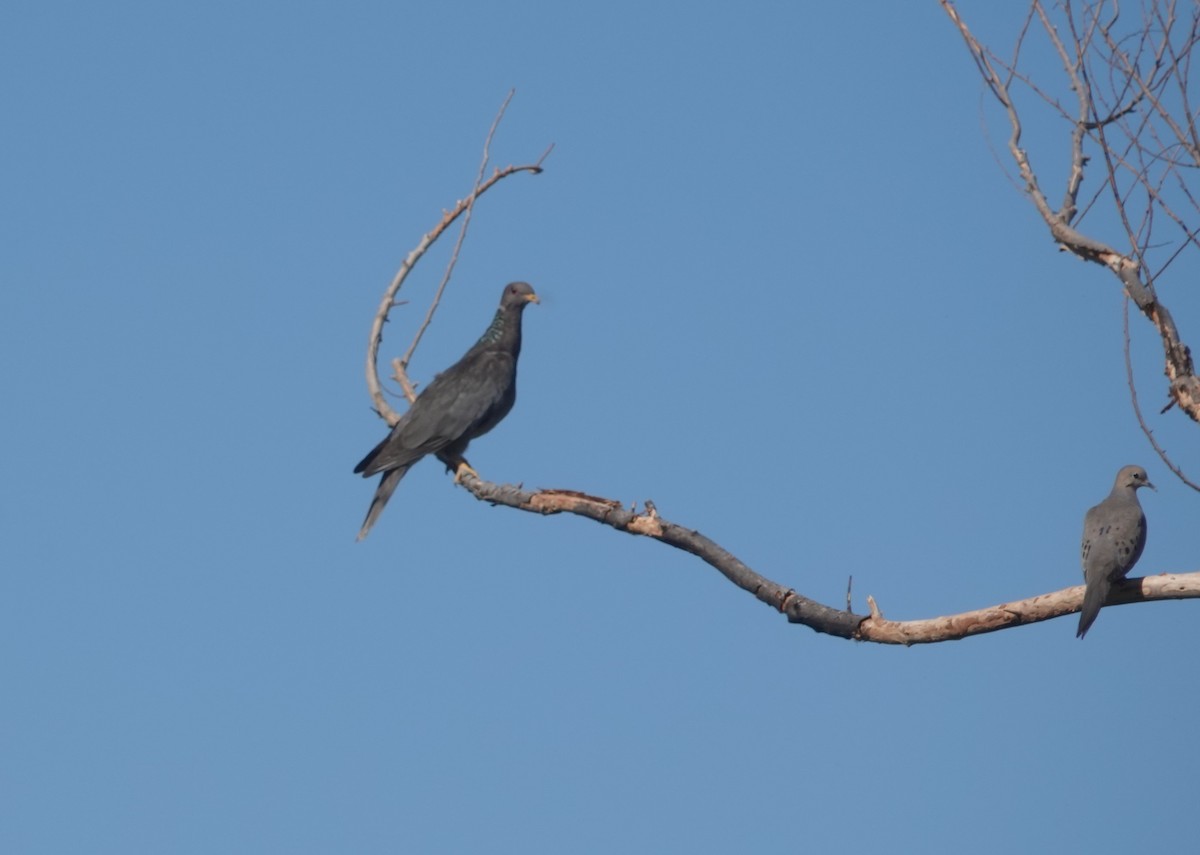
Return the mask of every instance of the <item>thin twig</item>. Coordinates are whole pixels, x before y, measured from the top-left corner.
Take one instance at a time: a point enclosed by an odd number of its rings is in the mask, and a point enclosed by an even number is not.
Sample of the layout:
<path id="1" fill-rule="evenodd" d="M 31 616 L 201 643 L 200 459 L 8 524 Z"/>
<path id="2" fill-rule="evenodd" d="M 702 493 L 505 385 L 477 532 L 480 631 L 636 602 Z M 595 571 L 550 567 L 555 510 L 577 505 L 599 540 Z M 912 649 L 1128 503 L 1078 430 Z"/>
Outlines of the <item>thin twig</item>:
<path id="1" fill-rule="evenodd" d="M 495 134 L 508 106 L 515 94 L 515 89 L 510 89 L 499 109 L 487 134 L 476 179 L 467 200 L 467 204 L 457 238 L 445 270 L 429 307 L 408 348 L 399 360 L 399 372 L 405 372 L 416 349 L 439 307 L 441 298 L 450 279 L 469 228 L 475 202 L 490 159 L 490 147 Z"/>
<path id="2" fill-rule="evenodd" d="M 1141 430 L 1161 460 L 1182 482 L 1196 491 L 1200 491 L 1200 486 L 1189 479 L 1178 465 L 1174 463 L 1159 443 L 1145 420 L 1140 408 L 1132 364 L 1131 351 L 1131 338 L 1129 320 L 1129 298 L 1126 294 L 1123 300 L 1123 348 L 1124 362 L 1132 407 Z"/>

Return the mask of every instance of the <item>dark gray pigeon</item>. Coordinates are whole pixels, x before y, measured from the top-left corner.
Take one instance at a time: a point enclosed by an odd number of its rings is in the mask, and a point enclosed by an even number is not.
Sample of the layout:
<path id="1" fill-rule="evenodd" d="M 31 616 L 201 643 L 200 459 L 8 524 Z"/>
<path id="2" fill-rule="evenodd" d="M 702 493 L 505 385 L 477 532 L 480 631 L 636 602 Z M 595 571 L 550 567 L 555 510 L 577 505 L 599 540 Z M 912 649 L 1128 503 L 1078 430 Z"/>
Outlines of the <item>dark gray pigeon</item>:
<path id="1" fill-rule="evenodd" d="M 1145 486 L 1155 490 L 1142 466 L 1124 466 L 1118 473 L 1112 491 L 1106 499 L 1089 510 L 1085 517 L 1081 553 L 1086 588 L 1076 637 L 1082 638 L 1096 619 L 1115 581 L 1126 577 L 1141 556 L 1147 536 L 1147 523 L 1136 494 L 1137 489 Z"/>
<path id="2" fill-rule="evenodd" d="M 539 300 L 532 287 L 522 281 L 505 285 L 499 307 L 488 329 L 460 360 L 432 380 L 393 427 L 389 435 L 358 463 L 353 471 L 367 477 L 383 473 L 358 537 L 359 541 L 367 535 L 400 481 L 411 466 L 427 455 L 434 454 L 456 471 L 456 482 L 466 473 L 476 474 L 463 457 L 471 440 L 489 432 L 507 415 L 515 402 L 517 362 L 521 347 L 521 323 L 524 307 Z"/>

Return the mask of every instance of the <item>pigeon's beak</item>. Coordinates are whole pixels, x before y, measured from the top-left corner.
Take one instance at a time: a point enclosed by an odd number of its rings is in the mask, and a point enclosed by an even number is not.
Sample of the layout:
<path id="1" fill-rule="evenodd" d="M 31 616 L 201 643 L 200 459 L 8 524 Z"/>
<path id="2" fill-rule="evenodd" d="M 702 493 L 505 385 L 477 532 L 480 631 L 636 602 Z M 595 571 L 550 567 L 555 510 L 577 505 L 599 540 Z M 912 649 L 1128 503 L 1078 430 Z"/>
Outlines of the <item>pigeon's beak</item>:
<path id="1" fill-rule="evenodd" d="M 1157 492 L 1157 488 L 1147 479 L 1144 485 L 1145 486 Z"/>
<path id="2" fill-rule="evenodd" d="M 540 298 L 535 294 L 530 294 L 526 295 L 525 299 L 529 302 L 537 304 L 540 304 Z"/>

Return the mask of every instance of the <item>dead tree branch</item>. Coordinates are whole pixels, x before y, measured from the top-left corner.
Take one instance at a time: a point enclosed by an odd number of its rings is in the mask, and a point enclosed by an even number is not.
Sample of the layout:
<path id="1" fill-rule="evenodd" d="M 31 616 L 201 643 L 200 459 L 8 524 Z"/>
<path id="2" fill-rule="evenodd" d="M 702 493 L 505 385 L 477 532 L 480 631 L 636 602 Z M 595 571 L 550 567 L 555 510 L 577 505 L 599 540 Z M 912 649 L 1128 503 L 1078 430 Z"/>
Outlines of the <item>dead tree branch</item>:
<path id="1" fill-rule="evenodd" d="M 963 40 L 984 84 L 1000 104 L 1009 124 L 1008 150 L 1022 178 L 1028 196 L 1060 248 L 1084 260 L 1104 266 L 1116 276 L 1128 296 L 1160 334 L 1170 400 L 1195 421 L 1200 422 L 1200 384 L 1188 346 L 1182 340 L 1175 321 L 1156 290 L 1156 280 L 1185 247 L 1200 248 L 1200 211 L 1183 170 L 1200 167 L 1200 145 L 1187 94 L 1191 51 L 1200 41 L 1200 11 L 1193 5 L 1190 19 L 1181 28 L 1173 1 L 1144 3 L 1142 20 L 1129 31 L 1116 32 L 1120 9 L 1104 0 L 1082 4 L 1080 11 L 1068 0 L 1049 8 L 1040 0 L 1031 0 L 1030 12 L 1018 34 L 1012 59 L 1007 62 L 982 43 L 965 23 L 952 0 L 938 0 Z M 1014 84 L 1027 88 L 1069 125 L 1067 174 L 1061 206 L 1055 211 L 1042 187 L 1030 153 L 1022 147 L 1022 117 L 1013 90 Z M 1078 197 L 1096 151 L 1103 166 L 1102 183 L 1084 213 L 1096 213 L 1101 192 L 1111 195 L 1112 210 L 1130 245 L 1121 252 L 1107 242 L 1082 231 Z M 1069 110 L 1019 66 L 1033 20 L 1037 20 L 1064 75 L 1064 88 L 1076 104 Z M 1156 209 L 1180 230 L 1179 249 L 1154 234 Z M 1150 254 L 1167 253 L 1167 260 L 1154 271 Z M 1182 471 L 1168 460 L 1173 472 Z"/>
<path id="2" fill-rule="evenodd" d="M 569 512 L 625 533 L 648 537 L 700 558 L 741 589 L 788 618 L 789 622 L 837 637 L 875 643 L 909 645 L 949 641 L 1056 618 L 1078 612 L 1082 604 L 1084 589 L 1082 585 L 960 614 L 910 621 L 885 620 L 870 596 L 871 616 L 826 606 L 761 575 L 709 537 L 661 517 L 653 503 L 646 501 L 642 512 L 625 508 L 620 502 L 572 490 L 550 489 L 530 491 L 518 486 L 485 482 L 468 472 L 460 482 L 476 499 L 526 512 L 549 515 Z M 1200 598 L 1200 572 L 1129 579 L 1115 585 L 1106 605 L 1172 599 Z"/>

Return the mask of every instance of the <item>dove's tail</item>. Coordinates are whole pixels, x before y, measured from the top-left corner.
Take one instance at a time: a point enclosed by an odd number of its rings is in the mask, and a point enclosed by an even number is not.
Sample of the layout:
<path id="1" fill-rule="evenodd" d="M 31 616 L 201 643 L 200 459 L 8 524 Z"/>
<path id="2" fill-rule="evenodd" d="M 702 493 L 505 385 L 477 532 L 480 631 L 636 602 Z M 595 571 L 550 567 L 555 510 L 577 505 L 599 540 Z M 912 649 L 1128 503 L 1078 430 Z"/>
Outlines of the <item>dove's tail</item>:
<path id="1" fill-rule="evenodd" d="M 1111 586 L 1111 581 L 1104 579 L 1087 585 L 1081 610 L 1079 623 L 1077 631 L 1077 638 L 1083 638 L 1096 619 L 1102 607 L 1108 596 Z"/>

